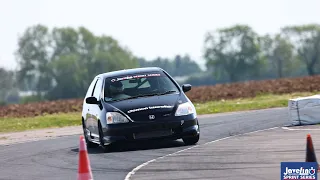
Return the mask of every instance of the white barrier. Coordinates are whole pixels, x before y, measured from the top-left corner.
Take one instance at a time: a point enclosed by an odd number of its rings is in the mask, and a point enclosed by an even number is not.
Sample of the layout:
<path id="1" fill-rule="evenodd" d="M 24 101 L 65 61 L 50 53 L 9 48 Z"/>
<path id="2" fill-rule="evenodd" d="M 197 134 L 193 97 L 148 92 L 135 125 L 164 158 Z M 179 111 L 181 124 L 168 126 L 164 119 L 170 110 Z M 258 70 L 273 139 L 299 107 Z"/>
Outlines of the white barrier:
<path id="1" fill-rule="evenodd" d="M 293 99 L 289 99 L 288 103 L 289 117 L 292 124 L 293 125 L 308 125 L 319 124 L 320 122 L 320 95 L 313 95 L 315 96 L 304 97 Z"/>

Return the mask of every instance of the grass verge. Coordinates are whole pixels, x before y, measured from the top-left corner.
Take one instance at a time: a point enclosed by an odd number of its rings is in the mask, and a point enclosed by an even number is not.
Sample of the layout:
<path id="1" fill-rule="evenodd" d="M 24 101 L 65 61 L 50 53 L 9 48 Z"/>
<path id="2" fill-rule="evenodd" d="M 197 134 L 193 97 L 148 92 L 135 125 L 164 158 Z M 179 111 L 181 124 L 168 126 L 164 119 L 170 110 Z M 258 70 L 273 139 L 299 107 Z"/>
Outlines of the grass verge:
<path id="1" fill-rule="evenodd" d="M 313 95 L 317 93 L 306 92 L 308 93 L 297 93 L 281 95 L 276 95 L 268 94 L 260 95 L 254 98 L 249 98 L 230 100 L 214 101 L 198 104 L 200 103 L 194 103 L 198 114 L 206 114 L 227 112 L 247 110 L 253 110 L 269 108 L 278 107 L 287 107 L 288 99 L 293 98 Z M 25 130 L 40 129 L 54 127 L 60 127 L 77 125 L 81 125 L 81 112 L 77 113 L 67 113 L 47 115 L 34 117 L 20 118 L 0 118 L 0 133 L 7 132 L 23 131 Z"/>
<path id="2" fill-rule="evenodd" d="M 210 114 L 214 113 L 231 112 L 235 111 L 252 110 L 271 108 L 280 107 L 284 107 L 288 106 L 288 100 L 292 98 L 302 97 L 306 96 L 310 96 L 316 94 L 316 93 L 307 92 L 305 93 L 296 93 L 279 95 L 265 94 L 257 96 L 253 98 L 248 98 L 229 100 L 225 100 L 208 102 L 199 104 L 200 103 L 195 103 L 195 106 L 198 114 Z"/>
<path id="3" fill-rule="evenodd" d="M 28 130 L 39 129 L 55 127 L 60 127 L 77 125 L 81 125 L 81 113 L 63 113 L 59 114 L 53 114 L 41 116 L 34 117 L 18 118 L 6 117 L 8 118 L 0 118 L 0 133 L 7 132 L 14 132 Z"/>

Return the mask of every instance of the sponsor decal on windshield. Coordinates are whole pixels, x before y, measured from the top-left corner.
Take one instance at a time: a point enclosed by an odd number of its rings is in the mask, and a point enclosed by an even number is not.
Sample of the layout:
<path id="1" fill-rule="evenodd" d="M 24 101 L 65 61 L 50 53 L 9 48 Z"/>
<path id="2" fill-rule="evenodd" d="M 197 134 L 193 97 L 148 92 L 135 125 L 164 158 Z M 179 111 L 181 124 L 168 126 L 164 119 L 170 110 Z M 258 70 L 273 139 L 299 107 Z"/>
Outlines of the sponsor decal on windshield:
<path id="1" fill-rule="evenodd" d="M 129 110 L 128 109 L 127 113 L 131 113 L 135 112 L 148 110 L 157 109 L 172 108 L 173 108 L 173 106 L 167 105 L 164 105 L 160 106 L 152 106 L 140 108 Z"/>
<path id="2" fill-rule="evenodd" d="M 123 77 L 114 79 L 111 79 L 111 82 L 126 80 L 131 79 L 138 78 L 153 77 L 157 76 L 161 76 L 161 74 L 157 73 L 154 73 L 150 74 L 144 74 L 140 75 L 128 76 Z"/>

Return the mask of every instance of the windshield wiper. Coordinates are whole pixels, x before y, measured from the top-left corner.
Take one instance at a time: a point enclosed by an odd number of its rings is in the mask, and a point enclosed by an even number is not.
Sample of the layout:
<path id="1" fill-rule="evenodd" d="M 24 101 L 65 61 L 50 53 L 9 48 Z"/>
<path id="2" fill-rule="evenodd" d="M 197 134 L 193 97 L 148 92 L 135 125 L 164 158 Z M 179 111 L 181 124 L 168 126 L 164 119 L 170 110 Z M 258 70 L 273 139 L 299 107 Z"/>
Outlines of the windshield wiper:
<path id="1" fill-rule="evenodd" d="M 169 94 L 177 92 L 178 91 L 172 90 L 167 91 L 162 93 L 157 93 L 147 94 L 135 96 L 135 97 L 139 97 L 152 96 L 157 96 L 162 95 Z"/>
<path id="2" fill-rule="evenodd" d="M 122 99 L 120 100 L 134 99 L 141 97 L 144 97 L 158 95 L 156 94 L 141 94 L 139 95 L 130 97 Z"/>
<path id="3" fill-rule="evenodd" d="M 167 91 L 163 93 L 159 93 L 156 95 L 162 95 L 169 94 L 177 92 L 178 91 L 172 90 L 168 90 L 170 91 Z"/>

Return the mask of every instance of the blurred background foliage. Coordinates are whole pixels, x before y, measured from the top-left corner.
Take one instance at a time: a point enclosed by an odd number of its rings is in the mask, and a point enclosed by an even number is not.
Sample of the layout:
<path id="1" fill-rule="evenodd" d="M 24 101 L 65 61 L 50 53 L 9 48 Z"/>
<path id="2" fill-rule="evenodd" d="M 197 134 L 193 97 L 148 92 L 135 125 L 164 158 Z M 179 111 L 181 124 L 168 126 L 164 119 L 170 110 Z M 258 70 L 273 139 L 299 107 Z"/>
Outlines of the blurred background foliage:
<path id="1" fill-rule="evenodd" d="M 18 48 L 15 53 L 18 69 L 13 71 L 0 68 L 0 105 L 12 103 L 23 103 L 48 100 L 75 98 L 82 98 L 85 93 L 90 82 L 97 74 L 116 70 L 140 67 L 161 67 L 174 77 L 180 84 L 187 83 L 197 86 L 253 80 L 274 79 L 288 77 L 308 76 L 320 74 L 320 25 L 316 24 L 282 27 L 277 34 L 258 35 L 249 25 L 240 24 L 207 32 L 204 39 L 203 48 L 203 58 L 205 62 L 205 68 L 200 68 L 199 64 L 187 54 L 177 54 L 174 58 L 158 57 L 147 59 L 135 55 L 128 49 L 120 45 L 117 40 L 109 36 L 97 36 L 84 27 L 75 28 L 63 27 L 50 29 L 43 25 L 39 24 L 27 28 L 18 40 Z"/>

